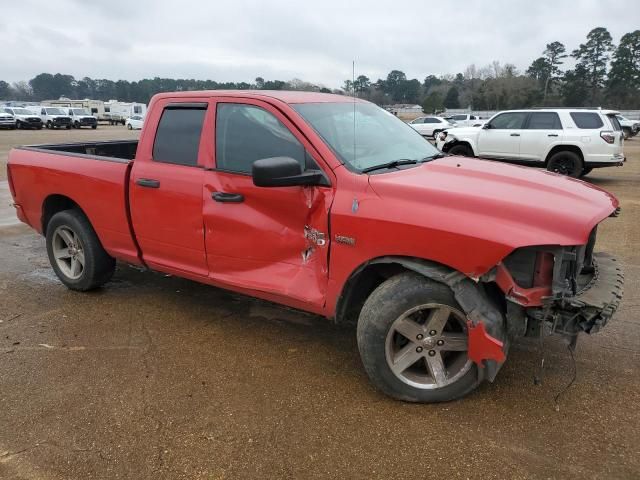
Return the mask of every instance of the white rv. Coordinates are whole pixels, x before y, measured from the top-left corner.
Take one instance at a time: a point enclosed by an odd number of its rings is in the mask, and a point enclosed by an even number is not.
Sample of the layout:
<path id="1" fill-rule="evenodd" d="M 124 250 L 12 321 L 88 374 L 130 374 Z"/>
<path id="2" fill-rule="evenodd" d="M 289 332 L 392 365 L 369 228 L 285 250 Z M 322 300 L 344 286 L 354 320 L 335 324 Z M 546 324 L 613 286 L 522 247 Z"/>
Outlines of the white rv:
<path id="1" fill-rule="evenodd" d="M 105 115 L 107 115 L 111 124 L 120 124 L 125 125 L 126 119 L 135 116 L 139 116 L 143 117 L 146 115 L 147 105 L 142 103 L 132 102 L 122 102 L 115 100 L 111 100 L 105 103 Z"/>

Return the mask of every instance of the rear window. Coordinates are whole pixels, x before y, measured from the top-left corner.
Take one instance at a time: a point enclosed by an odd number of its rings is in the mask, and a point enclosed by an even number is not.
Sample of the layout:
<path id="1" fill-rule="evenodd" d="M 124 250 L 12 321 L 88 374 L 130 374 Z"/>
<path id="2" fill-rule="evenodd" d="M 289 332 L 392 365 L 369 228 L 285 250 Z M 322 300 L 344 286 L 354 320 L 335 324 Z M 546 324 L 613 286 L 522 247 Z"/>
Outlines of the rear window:
<path id="1" fill-rule="evenodd" d="M 603 123 L 601 118 L 599 114 L 594 112 L 571 112 L 570 114 L 577 127 L 581 129 L 597 129 L 603 127 Z"/>
<path id="2" fill-rule="evenodd" d="M 188 166 L 196 166 L 198 162 L 198 152 L 204 118 L 206 110 L 206 105 L 194 107 L 177 107 L 171 106 L 164 109 L 156 134 L 153 150 L 153 160 L 159 162 L 170 163 Z"/>
<path id="3" fill-rule="evenodd" d="M 557 113 L 553 112 L 535 112 L 531 114 L 528 125 L 527 129 L 532 129 L 557 130 L 562 129 L 560 119 Z"/>
<path id="4" fill-rule="evenodd" d="M 621 131 L 622 129 L 621 125 L 617 116 L 613 115 L 608 115 L 608 117 L 615 131 Z"/>

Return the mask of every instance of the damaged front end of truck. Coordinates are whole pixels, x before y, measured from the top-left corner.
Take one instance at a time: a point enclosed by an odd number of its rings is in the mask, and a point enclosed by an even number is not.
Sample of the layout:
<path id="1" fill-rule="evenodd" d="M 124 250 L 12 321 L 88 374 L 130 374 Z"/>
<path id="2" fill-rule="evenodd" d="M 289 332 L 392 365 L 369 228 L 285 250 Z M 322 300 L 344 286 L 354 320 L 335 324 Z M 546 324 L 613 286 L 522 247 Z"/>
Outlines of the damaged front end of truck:
<path id="1" fill-rule="evenodd" d="M 505 299 L 507 337 L 511 339 L 526 336 L 536 337 L 549 334 L 562 335 L 571 347 L 575 347 L 579 333 L 595 333 L 605 326 L 617 310 L 623 296 L 624 276 L 620 263 L 608 253 L 594 253 L 597 233 L 597 226 L 592 229 L 587 244 L 572 246 L 540 246 L 519 248 L 515 250 L 479 280 L 483 282 L 492 282 L 503 292 Z"/>

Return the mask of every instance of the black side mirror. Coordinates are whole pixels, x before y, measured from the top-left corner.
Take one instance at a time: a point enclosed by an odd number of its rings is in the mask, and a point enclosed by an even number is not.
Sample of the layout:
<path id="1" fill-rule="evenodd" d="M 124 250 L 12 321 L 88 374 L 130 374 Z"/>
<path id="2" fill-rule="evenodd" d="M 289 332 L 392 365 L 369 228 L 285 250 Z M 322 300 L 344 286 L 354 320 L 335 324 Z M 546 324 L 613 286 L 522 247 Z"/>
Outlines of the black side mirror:
<path id="1" fill-rule="evenodd" d="M 491 129 L 491 125 L 489 123 L 485 123 L 482 127 L 482 129 Z"/>
<path id="2" fill-rule="evenodd" d="M 288 157 L 273 157 L 257 160 L 253 163 L 252 168 L 253 183 L 257 186 L 264 187 L 298 186 L 327 185 L 326 180 L 322 172 L 318 170 L 314 170 L 303 172 L 300 163 L 295 159 Z"/>

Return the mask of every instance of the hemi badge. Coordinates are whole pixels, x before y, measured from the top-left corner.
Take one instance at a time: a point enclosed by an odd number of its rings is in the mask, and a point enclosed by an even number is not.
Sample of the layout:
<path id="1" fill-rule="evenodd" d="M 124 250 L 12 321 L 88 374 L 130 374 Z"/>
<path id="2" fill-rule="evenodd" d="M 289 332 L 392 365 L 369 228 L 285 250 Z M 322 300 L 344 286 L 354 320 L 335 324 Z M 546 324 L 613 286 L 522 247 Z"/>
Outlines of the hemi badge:
<path id="1" fill-rule="evenodd" d="M 335 235 L 335 241 L 339 243 L 341 243 L 352 246 L 355 246 L 356 241 L 355 238 L 339 235 Z"/>

